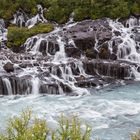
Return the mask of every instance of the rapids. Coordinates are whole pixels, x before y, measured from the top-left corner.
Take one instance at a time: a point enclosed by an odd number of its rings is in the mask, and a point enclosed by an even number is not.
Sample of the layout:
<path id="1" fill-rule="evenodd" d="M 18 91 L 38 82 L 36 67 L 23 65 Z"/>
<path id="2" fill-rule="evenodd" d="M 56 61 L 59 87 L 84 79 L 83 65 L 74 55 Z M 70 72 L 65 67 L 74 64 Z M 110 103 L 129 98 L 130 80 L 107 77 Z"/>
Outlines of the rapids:
<path id="1" fill-rule="evenodd" d="M 140 90 L 139 83 L 124 85 L 122 82 L 122 85 L 113 85 L 105 88 L 101 90 L 95 90 L 91 89 L 91 95 L 84 96 L 72 97 L 61 95 L 56 96 L 54 95 L 41 95 L 15 96 L 0 96 L 0 119 L 1 117 L 0 126 L 2 131 L 6 125 L 6 122 L 8 118 L 15 115 L 19 115 L 22 109 L 28 107 L 32 107 L 34 115 L 35 113 L 39 117 L 45 117 L 48 122 L 49 126 L 53 128 L 57 127 L 57 121 L 59 116 L 63 113 L 67 116 L 77 115 L 80 119 L 82 123 L 88 123 L 93 127 L 92 140 L 95 140 L 95 138 L 101 138 L 101 140 L 129 140 L 130 133 L 135 132 L 140 126 Z"/>

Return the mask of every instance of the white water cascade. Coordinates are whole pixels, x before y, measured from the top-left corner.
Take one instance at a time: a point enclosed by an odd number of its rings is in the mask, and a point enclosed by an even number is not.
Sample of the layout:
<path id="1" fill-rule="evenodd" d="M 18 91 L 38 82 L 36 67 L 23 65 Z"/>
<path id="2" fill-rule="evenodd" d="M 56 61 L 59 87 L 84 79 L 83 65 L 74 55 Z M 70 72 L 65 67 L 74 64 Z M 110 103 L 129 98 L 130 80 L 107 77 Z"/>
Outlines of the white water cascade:
<path id="1" fill-rule="evenodd" d="M 132 31 L 134 28 L 136 18 L 135 21 L 133 18 L 133 23 L 130 18 L 127 22 L 127 23 L 130 27 L 128 28 L 124 26 L 124 25 L 119 22 L 115 21 L 115 22 L 111 20 L 110 22 L 109 20 L 110 25 L 112 28 L 112 32 L 117 31 L 121 33 L 119 37 L 117 38 L 121 39 L 122 42 L 119 44 L 118 49 L 118 59 L 122 59 L 134 62 L 136 62 L 140 63 L 140 55 L 138 51 L 137 53 L 136 44 L 137 43 L 134 38 L 135 37 L 133 32 Z M 137 24 L 137 27 L 139 27 L 139 24 Z M 114 36 L 113 39 L 117 37 L 115 36 Z"/>
<path id="2" fill-rule="evenodd" d="M 10 79 L 4 78 L 1 80 L 4 82 L 6 89 L 8 93 L 6 94 L 10 95 L 13 95 L 11 84 L 9 80 Z"/>
<path id="3" fill-rule="evenodd" d="M 46 23 L 47 21 L 44 17 L 43 13 L 45 12 L 43 11 L 47 9 L 42 9 L 44 8 L 40 5 L 37 5 L 37 9 L 38 13 L 33 17 L 29 18 L 27 14 L 21 9 L 20 9 L 13 15 L 14 19 L 10 22 L 13 24 L 15 24 L 21 27 L 25 26 L 26 27 L 31 28 L 37 24 L 38 23 Z"/>
<path id="4" fill-rule="evenodd" d="M 39 88 L 40 84 L 39 86 L 40 82 L 39 79 L 37 77 L 33 77 L 31 81 L 32 83 L 32 89 L 31 93 L 35 95 L 38 94 L 39 94 Z"/>
<path id="5" fill-rule="evenodd" d="M 139 19 L 133 17 L 123 22 L 117 20 L 115 21 L 110 19 L 100 20 L 95 21 L 89 20 L 77 23 L 70 23 L 65 25 L 61 27 L 56 27 L 52 32 L 45 34 L 39 34 L 27 39 L 25 43 L 21 46 L 24 51 L 24 53 L 17 54 L 7 49 L 0 52 L 1 54 L 0 62 L 3 67 L 3 58 L 6 53 L 7 60 L 13 64 L 14 64 L 14 71 L 10 72 L 7 75 L 4 71 L 2 66 L 2 74 L 8 77 L 12 76 L 12 80 L 10 79 L 12 83 L 14 94 L 20 94 L 20 90 L 26 93 L 38 94 L 39 93 L 46 94 L 44 93 L 53 94 L 62 94 L 66 93 L 70 95 L 78 95 L 89 94 L 88 88 L 95 87 L 100 87 L 109 84 L 108 80 L 103 78 L 110 77 L 121 79 L 129 79 L 134 78 L 138 80 L 140 68 L 140 26 Z M 44 9 L 38 4 L 38 11 L 40 11 L 36 17 L 31 20 L 27 18 L 26 23 L 30 21 L 31 24 L 27 24 L 29 28 L 35 25 L 37 21 L 46 23 L 46 21 L 37 19 L 37 17 L 43 16 Z M 110 60 L 110 57 L 100 58 L 100 53 L 106 52 L 106 46 L 108 55 L 114 54 L 116 59 Z M 97 29 L 102 29 L 103 28 L 105 33 L 109 32 L 110 38 L 106 41 L 104 41 L 104 37 L 106 38 L 106 34 L 100 33 Z M 97 55 L 92 58 L 87 56 L 87 52 L 92 55 Z M 103 27 L 99 25 L 99 24 L 103 24 Z M 105 35 L 101 38 L 101 34 Z M 86 25 L 85 29 L 82 27 Z"/>

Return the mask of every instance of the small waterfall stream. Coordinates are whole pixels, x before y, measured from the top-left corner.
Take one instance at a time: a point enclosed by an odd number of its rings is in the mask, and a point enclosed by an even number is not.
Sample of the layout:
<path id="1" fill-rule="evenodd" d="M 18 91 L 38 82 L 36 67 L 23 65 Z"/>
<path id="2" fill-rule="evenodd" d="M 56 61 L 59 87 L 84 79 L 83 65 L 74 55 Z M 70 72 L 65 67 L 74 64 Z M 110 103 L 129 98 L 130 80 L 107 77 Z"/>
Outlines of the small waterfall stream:
<path id="1" fill-rule="evenodd" d="M 8 95 L 13 95 L 11 84 L 9 80 L 10 79 L 4 78 L 2 80 L 5 85 L 6 89 L 5 89 Z"/>
<path id="2" fill-rule="evenodd" d="M 121 23 L 117 21 L 115 21 L 109 20 L 109 23 L 112 28 L 112 32 L 117 31 L 121 34 L 117 38 L 121 40 L 121 42 L 118 46 L 117 56 L 119 60 L 125 60 L 129 62 L 132 62 L 137 63 L 138 67 L 140 64 L 140 53 L 139 49 L 140 47 L 140 43 L 138 37 L 139 39 L 140 29 L 139 31 L 140 25 L 140 19 L 138 19 L 134 17 L 130 17 L 126 22 L 124 25 Z M 135 76 L 136 80 L 138 80 L 140 76 L 140 74 L 137 70 L 137 67 L 132 67 L 132 71 Z M 111 43 L 113 39 L 116 38 L 116 35 L 114 35 L 112 40 L 110 41 Z"/>

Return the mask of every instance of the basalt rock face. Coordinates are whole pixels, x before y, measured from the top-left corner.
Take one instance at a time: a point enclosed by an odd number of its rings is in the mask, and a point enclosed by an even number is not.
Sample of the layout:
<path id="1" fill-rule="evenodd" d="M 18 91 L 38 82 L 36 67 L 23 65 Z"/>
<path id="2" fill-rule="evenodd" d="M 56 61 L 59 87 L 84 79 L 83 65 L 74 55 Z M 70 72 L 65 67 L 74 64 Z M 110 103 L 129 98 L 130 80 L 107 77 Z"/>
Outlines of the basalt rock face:
<path id="1" fill-rule="evenodd" d="M 46 34 L 40 34 L 32 37 L 27 40 L 21 47 L 17 53 L 13 52 L 8 49 L 1 49 L 0 54 L 0 95 L 19 94 L 34 94 L 38 93 L 43 94 L 60 94 L 73 95 L 84 94 L 88 93 L 87 88 L 92 88 L 101 87 L 107 84 L 113 83 L 119 80 L 132 80 L 136 79 L 139 72 L 139 63 L 140 57 L 139 44 L 139 25 L 129 28 L 123 25 L 122 23 L 108 19 L 101 19 L 96 21 L 90 20 L 86 20 L 78 23 L 68 24 L 63 27 L 56 28 L 53 32 Z"/>
<path id="2" fill-rule="evenodd" d="M 73 38 L 74 41 L 77 47 L 84 51 L 87 49 L 91 49 L 91 47 L 95 48 L 95 45 L 97 39 L 99 44 L 103 44 L 105 42 L 110 40 L 112 36 L 112 31 L 110 27 L 108 21 L 107 23 L 107 19 L 102 19 L 104 20 L 98 20 L 94 21 L 90 20 L 81 22 L 69 29 L 68 32 Z"/>
<path id="3" fill-rule="evenodd" d="M 94 60 L 86 62 L 85 63 L 84 65 L 86 73 L 92 75 L 96 75 L 105 76 L 112 77 L 116 79 L 123 79 L 132 78 L 131 75 L 131 68 L 130 64 L 124 63 L 125 62 L 116 61 L 112 61 L 108 60 L 110 61 L 97 60 Z"/>

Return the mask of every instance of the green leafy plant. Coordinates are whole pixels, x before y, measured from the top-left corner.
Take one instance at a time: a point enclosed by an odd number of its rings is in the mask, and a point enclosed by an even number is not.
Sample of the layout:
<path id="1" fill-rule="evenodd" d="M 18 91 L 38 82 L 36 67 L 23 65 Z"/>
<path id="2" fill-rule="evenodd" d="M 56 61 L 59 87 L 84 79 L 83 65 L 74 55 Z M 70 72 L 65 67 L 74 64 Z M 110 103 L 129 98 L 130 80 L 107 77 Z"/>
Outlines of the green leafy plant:
<path id="1" fill-rule="evenodd" d="M 32 115 L 32 111 L 30 109 L 26 109 L 26 110 L 22 112 L 20 117 L 15 117 L 9 120 L 8 123 L 6 130 L 7 131 L 3 134 L 0 134 L 0 140 L 46 140 L 46 139 L 48 135 L 49 130 L 48 128 L 45 120 L 42 120 L 37 118 L 33 118 L 33 120 L 31 120 Z"/>
<path id="2" fill-rule="evenodd" d="M 72 119 L 69 119 L 65 117 L 62 115 L 59 120 L 59 128 L 56 132 L 55 134 L 54 132 L 52 136 L 52 140 L 90 140 L 91 134 L 91 127 L 87 125 L 86 126 L 86 130 L 84 131 L 82 131 L 81 123 L 77 117 L 72 117 Z"/>
<path id="3" fill-rule="evenodd" d="M 46 120 L 42 119 L 38 119 L 37 117 L 33 117 L 32 112 L 30 109 L 25 109 L 27 110 L 22 111 L 21 115 L 18 117 L 11 118 L 8 122 L 7 128 L 6 129 L 4 133 L 0 134 L 0 140 L 46 140 L 51 138 L 51 140 L 90 140 L 91 136 L 91 126 L 90 128 L 87 124 L 85 131 L 82 128 L 82 127 L 81 123 L 77 117 L 73 117 L 70 119 L 67 118 L 62 115 L 59 119 L 58 124 L 59 125 L 58 129 L 54 130 L 51 130 L 47 125 L 47 124 Z"/>
<path id="4" fill-rule="evenodd" d="M 140 130 L 137 130 L 139 131 L 133 134 L 131 134 L 131 140 L 140 140 Z"/>

